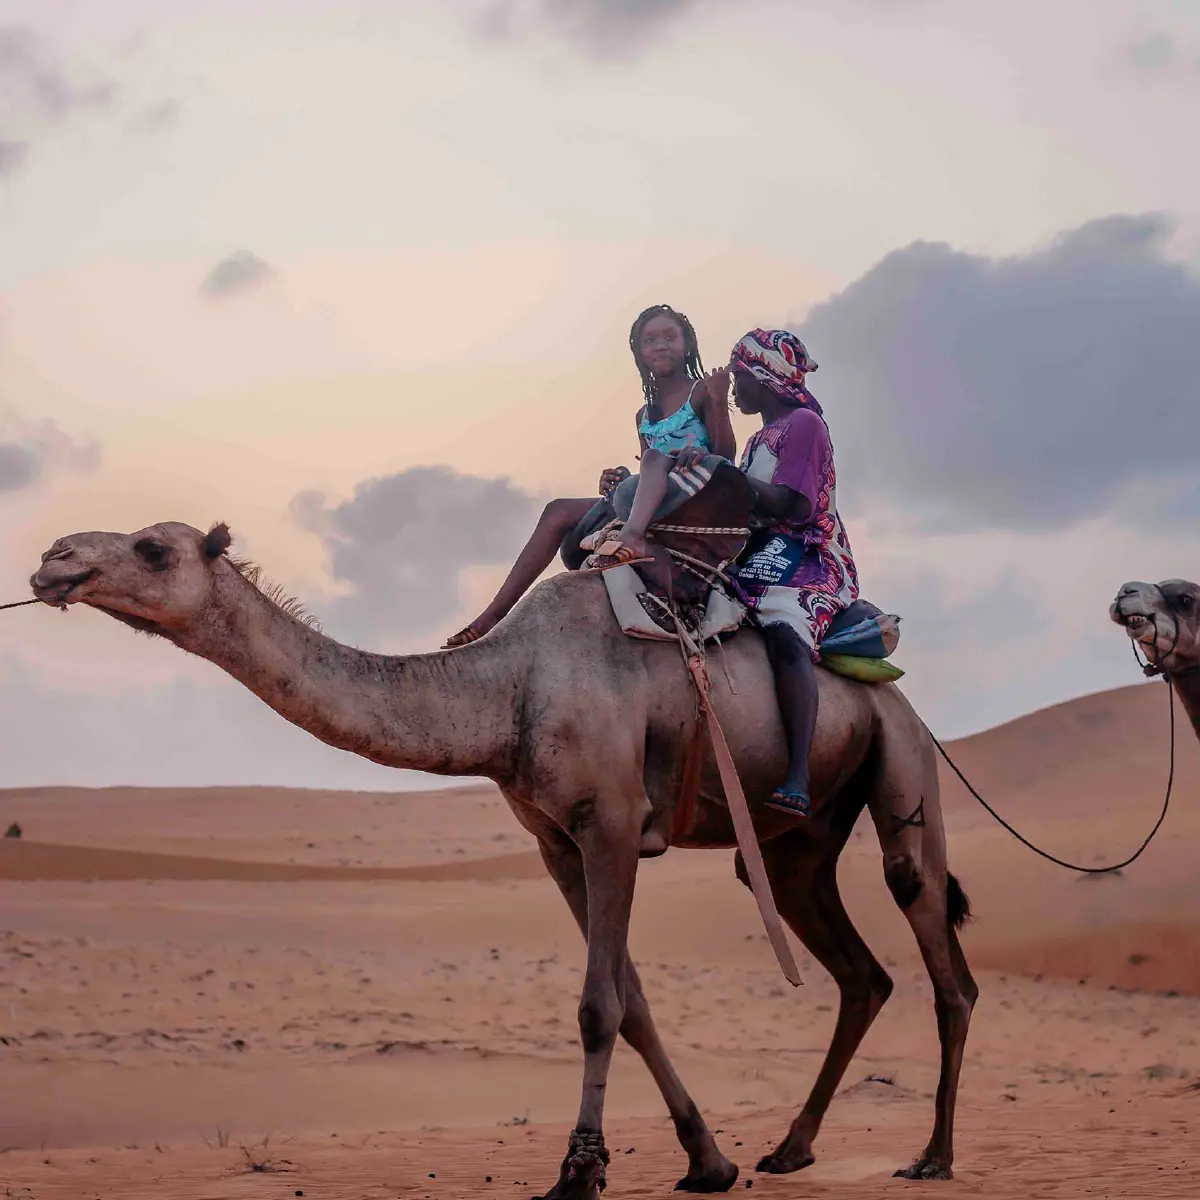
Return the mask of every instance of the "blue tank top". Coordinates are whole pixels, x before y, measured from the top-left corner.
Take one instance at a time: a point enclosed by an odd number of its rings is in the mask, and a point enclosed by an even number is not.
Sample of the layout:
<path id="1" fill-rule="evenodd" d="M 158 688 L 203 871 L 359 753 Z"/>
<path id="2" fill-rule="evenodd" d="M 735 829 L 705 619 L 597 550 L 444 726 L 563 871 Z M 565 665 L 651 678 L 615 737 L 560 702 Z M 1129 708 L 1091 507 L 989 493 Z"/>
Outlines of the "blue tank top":
<path id="1" fill-rule="evenodd" d="M 644 411 L 639 424 L 639 431 L 649 448 L 664 454 L 672 454 L 689 447 L 698 447 L 706 451 L 710 450 L 708 432 L 704 423 L 692 407 L 691 399 L 699 380 L 693 386 L 684 404 L 674 414 L 654 422 L 648 421 Z"/>

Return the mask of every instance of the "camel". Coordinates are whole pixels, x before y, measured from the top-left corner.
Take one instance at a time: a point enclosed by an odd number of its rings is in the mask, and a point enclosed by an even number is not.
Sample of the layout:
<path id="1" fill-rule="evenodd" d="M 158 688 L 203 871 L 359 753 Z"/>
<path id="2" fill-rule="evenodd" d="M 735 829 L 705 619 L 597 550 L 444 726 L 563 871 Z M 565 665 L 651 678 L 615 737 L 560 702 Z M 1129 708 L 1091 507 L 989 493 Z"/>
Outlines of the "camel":
<path id="1" fill-rule="evenodd" d="M 1136 648 L 1141 648 L 1152 668 L 1167 676 L 1183 704 L 1196 735 L 1200 739 L 1200 584 L 1173 578 L 1154 585 L 1138 581 L 1127 582 L 1120 589 L 1110 609 L 1111 619 L 1124 628 Z"/>
<path id="2" fill-rule="evenodd" d="M 558 1179 L 542 1200 L 596 1200 L 607 1182 L 602 1117 L 610 1061 L 619 1032 L 644 1060 L 662 1093 L 689 1163 L 676 1189 L 709 1194 L 732 1188 L 739 1169 L 724 1155 L 666 1055 L 626 945 L 643 834 L 669 824 L 698 714 L 696 697 L 677 646 L 627 638 L 618 630 L 598 575 L 569 572 L 538 584 L 497 628 L 470 646 L 429 654 L 386 656 L 351 648 L 325 636 L 294 602 L 259 584 L 256 568 L 227 555 L 231 537 L 225 524 L 206 532 L 170 521 L 127 534 L 87 531 L 55 541 L 30 581 L 35 597 L 53 606 L 86 605 L 215 663 L 288 720 L 330 745 L 387 765 L 451 776 L 484 776 L 496 782 L 521 825 L 536 837 L 542 858 L 587 940 L 586 974 L 577 1013 L 583 1054 L 582 1100 Z M 933 1133 L 923 1154 L 897 1175 L 923 1179 L 952 1177 L 954 1110 L 969 1019 L 978 993 L 956 935 L 970 912 L 965 894 L 949 872 L 933 745 L 919 718 L 895 686 L 860 684 L 820 671 L 820 718 L 812 756 L 813 816 L 799 819 L 762 805 L 785 771 L 785 744 L 765 651 L 758 633 L 744 630 L 725 647 L 728 672 L 714 671 L 712 701 L 734 754 L 751 806 L 777 906 L 790 928 L 839 985 L 840 1003 L 833 1040 L 805 1105 L 759 1171 L 783 1174 L 813 1163 L 812 1144 L 846 1067 L 894 986 L 849 919 L 839 894 L 835 867 L 858 816 L 867 806 L 879 835 L 886 883 L 914 932 L 934 989 L 941 1054 Z M 733 848 L 736 838 L 710 753 L 690 828 L 674 844 L 688 848 Z M 745 864 L 735 857 L 735 873 L 746 884 Z"/>

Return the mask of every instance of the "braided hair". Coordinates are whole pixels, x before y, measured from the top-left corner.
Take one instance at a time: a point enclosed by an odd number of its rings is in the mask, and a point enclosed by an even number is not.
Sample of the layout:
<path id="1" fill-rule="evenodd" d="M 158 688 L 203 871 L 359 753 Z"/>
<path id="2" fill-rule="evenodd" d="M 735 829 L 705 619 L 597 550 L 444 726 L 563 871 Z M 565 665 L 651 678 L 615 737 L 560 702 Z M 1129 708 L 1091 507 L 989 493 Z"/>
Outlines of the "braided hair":
<path id="1" fill-rule="evenodd" d="M 632 325 L 629 337 L 629 344 L 642 380 L 646 419 L 650 421 L 658 420 L 658 392 L 657 383 L 651 370 L 642 359 L 640 347 L 641 336 L 646 324 L 656 316 L 668 317 L 677 324 L 683 336 L 685 355 L 684 365 L 686 376 L 693 380 L 703 380 L 704 373 L 699 351 L 697 336 L 689 319 L 666 304 L 658 304 L 647 308 L 640 313 Z"/>

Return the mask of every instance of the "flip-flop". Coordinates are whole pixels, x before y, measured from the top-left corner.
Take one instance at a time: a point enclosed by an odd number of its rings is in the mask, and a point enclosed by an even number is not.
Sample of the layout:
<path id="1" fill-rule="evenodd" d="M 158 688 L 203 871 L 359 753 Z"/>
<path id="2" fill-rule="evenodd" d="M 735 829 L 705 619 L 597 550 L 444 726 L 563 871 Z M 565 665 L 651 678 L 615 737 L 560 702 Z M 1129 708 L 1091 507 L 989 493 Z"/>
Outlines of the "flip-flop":
<path id="1" fill-rule="evenodd" d="M 653 562 L 653 558 L 649 556 L 640 556 L 624 543 L 612 539 L 602 545 L 584 561 L 581 570 L 591 572 L 602 572 L 619 566 Z"/>
<path id="2" fill-rule="evenodd" d="M 806 817 L 811 816 L 811 803 L 809 797 L 803 792 L 785 789 L 781 787 L 775 790 L 768 802 L 769 806 L 788 813 L 793 816 Z"/>
<path id="3" fill-rule="evenodd" d="M 468 625 L 457 633 L 448 638 L 441 648 L 446 649 L 460 648 L 470 644 L 485 635 L 476 631 L 473 625 Z"/>

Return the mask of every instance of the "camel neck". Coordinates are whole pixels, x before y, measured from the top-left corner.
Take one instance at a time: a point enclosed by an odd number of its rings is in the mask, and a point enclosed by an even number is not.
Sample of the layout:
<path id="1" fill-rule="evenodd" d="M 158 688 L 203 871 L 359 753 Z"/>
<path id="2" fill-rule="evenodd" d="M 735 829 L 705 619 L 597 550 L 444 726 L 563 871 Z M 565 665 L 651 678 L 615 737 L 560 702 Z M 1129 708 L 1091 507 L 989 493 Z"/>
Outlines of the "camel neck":
<path id="1" fill-rule="evenodd" d="M 1171 677 L 1172 683 L 1198 737 L 1200 737 L 1200 669 L 1193 669 Z"/>
<path id="2" fill-rule="evenodd" d="M 280 715 L 327 744 L 385 765 L 451 776 L 495 776 L 509 762 L 514 726 L 515 664 L 489 646 L 428 655 L 393 656 L 370 653 L 337 642 L 285 611 L 229 566 L 216 580 L 214 601 L 192 627 L 172 638 L 184 649 L 210 661 L 238 680 Z"/>

